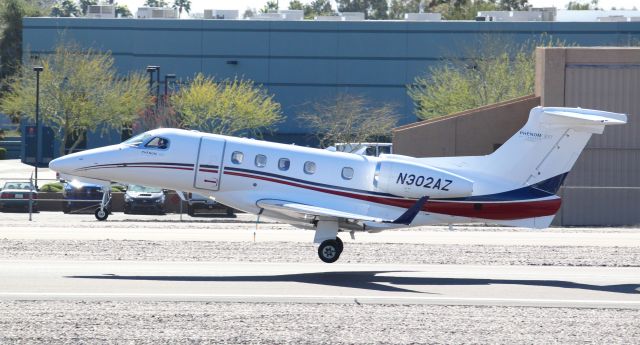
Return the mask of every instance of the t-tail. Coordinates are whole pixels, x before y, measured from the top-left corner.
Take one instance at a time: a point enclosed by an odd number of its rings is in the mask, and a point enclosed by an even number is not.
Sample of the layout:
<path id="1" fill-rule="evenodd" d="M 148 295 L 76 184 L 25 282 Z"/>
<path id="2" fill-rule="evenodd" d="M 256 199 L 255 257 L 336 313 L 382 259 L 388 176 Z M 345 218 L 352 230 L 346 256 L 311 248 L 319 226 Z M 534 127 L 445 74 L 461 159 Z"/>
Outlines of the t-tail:
<path id="1" fill-rule="evenodd" d="M 592 134 L 602 134 L 606 125 L 626 124 L 628 118 L 625 114 L 577 108 L 555 107 L 535 107 L 530 112 L 527 123 L 495 152 L 487 156 L 475 157 L 453 157 L 447 160 L 440 167 L 462 173 L 462 171 L 474 171 L 478 179 L 475 185 L 484 190 L 473 190 L 481 195 L 498 196 L 493 200 L 500 201 L 500 197 L 507 201 L 529 201 L 557 198 L 555 195 L 586 145 Z M 554 214 L 523 219 L 499 220 L 491 222 L 504 225 L 543 228 L 548 227 L 553 219 Z M 425 158 L 424 163 L 437 165 L 438 158 Z M 486 181 L 492 181 L 481 187 L 482 176 L 486 177 Z M 499 180 L 499 185 L 494 183 Z"/>
<path id="2" fill-rule="evenodd" d="M 546 181 L 562 180 L 571 169 L 588 142 L 592 134 L 602 134 L 606 125 L 626 124 L 627 116 L 623 114 L 588 109 L 555 107 L 536 107 L 531 110 L 527 124 L 513 136 L 495 152 L 487 157 L 487 164 L 486 169 L 497 171 L 506 178 L 523 186 L 527 186 L 542 183 Z"/>

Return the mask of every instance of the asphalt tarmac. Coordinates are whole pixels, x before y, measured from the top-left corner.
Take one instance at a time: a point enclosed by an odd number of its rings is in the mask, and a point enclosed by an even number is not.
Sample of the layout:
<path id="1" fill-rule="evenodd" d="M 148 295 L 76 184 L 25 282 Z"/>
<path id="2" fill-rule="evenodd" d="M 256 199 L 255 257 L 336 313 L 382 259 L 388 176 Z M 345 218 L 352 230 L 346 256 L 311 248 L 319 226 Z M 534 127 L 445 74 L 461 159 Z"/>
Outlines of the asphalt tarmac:
<path id="1" fill-rule="evenodd" d="M 293 263 L 281 264 L 259 263 L 176 262 L 98 261 L 77 262 L 61 261 L 0 261 L 0 299 L 24 299 L 125 300 L 305 303 L 435 304 L 558 307 L 619 308 L 640 308 L 640 268 L 559 267 L 442 265 L 310 264 Z"/>

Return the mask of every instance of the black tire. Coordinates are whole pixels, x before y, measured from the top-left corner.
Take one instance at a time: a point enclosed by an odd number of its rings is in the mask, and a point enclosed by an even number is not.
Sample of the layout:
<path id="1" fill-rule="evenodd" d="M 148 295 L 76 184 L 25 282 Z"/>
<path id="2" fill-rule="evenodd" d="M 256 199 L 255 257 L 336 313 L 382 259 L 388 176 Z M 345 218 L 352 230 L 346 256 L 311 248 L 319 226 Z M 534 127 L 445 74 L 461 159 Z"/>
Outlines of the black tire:
<path id="1" fill-rule="evenodd" d="M 344 245 L 342 240 L 338 237 L 336 237 L 336 242 L 338 246 L 338 251 L 339 255 L 341 254 L 344 248 Z"/>
<path id="2" fill-rule="evenodd" d="M 188 205 L 187 212 L 189 216 L 194 217 L 195 217 L 195 212 L 194 208 L 190 205 Z"/>
<path id="3" fill-rule="evenodd" d="M 318 249 L 318 254 L 321 260 L 326 263 L 332 263 L 338 260 L 341 253 L 340 250 L 340 246 L 336 240 L 330 239 L 331 240 L 326 240 L 321 243 Z"/>
<path id="4" fill-rule="evenodd" d="M 97 208 L 94 214 L 97 220 L 99 221 L 103 221 L 107 220 L 109 214 L 109 210 L 107 209 L 105 209 Z"/>
<path id="5" fill-rule="evenodd" d="M 62 206 L 62 211 L 65 215 L 66 214 L 70 213 L 70 209 L 69 204 L 68 206 L 65 202 Z"/>

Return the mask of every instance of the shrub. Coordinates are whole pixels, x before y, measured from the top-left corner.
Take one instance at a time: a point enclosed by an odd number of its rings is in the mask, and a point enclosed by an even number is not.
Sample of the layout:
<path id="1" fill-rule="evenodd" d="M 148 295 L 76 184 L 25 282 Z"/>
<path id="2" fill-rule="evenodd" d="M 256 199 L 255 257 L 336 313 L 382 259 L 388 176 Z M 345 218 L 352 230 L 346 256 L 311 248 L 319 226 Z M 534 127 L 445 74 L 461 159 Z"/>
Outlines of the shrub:
<path id="1" fill-rule="evenodd" d="M 4 148 L 0 147 L 0 160 L 2 160 L 6 159 L 7 154 L 7 150 Z"/>
<path id="2" fill-rule="evenodd" d="M 60 182 L 56 182 L 54 183 L 50 183 L 43 185 L 40 189 L 41 192 L 62 192 L 63 188 L 62 184 Z"/>

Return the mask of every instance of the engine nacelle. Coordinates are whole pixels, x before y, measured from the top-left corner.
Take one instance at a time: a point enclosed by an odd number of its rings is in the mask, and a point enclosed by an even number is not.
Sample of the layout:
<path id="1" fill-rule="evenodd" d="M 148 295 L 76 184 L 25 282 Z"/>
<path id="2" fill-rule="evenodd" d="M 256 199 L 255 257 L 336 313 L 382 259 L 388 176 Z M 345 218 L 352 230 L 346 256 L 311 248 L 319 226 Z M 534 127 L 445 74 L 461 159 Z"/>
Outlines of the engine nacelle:
<path id="1" fill-rule="evenodd" d="M 471 195 L 473 191 L 473 182 L 461 176 L 434 167 L 403 161 L 389 160 L 379 162 L 376 173 L 376 185 L 379 191 L 405 197 L 418 198 L 425 196 L 436 198 L 441 198 L 462 197 Z"/>

